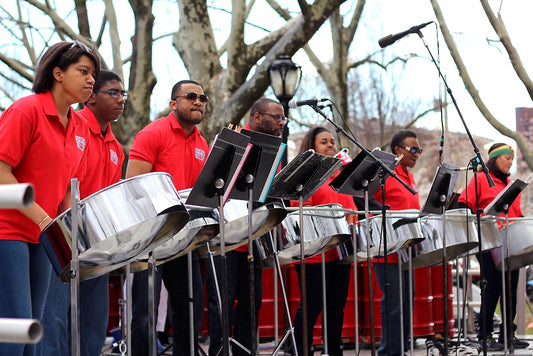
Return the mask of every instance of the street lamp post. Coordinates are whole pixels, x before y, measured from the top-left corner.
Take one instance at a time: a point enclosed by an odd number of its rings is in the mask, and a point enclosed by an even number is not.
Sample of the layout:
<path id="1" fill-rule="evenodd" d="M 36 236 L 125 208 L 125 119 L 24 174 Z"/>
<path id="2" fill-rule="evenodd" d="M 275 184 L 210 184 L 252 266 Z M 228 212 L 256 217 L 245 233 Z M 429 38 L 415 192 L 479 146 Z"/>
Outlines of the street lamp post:
<path id="1" fill-rule="evenodd" d="M 301 78 L 301 67 L 293 62 L 288 54 L 282 54 L 270 64 L 269 69 L 270 84 L 276 97 L 284 109 L 284 115 L 288 118 L 289 107 L 288 106 L 289 101 L 293 98 L 295 91 L 298 89 Z M 286 125 L 283 132 L 282 137 L 283 142 L 287 143 L 289 132 L 288 125 Z M 287 165 L 287 152 L 286 150 L 282 158 L 282 166 Z"/>

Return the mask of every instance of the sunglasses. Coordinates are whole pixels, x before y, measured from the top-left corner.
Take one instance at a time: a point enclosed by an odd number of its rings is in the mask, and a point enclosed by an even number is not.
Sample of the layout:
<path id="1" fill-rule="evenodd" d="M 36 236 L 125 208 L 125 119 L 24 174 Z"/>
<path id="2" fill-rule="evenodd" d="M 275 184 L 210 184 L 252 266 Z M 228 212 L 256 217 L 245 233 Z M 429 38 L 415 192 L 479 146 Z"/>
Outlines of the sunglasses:
<path id="1" fill-rule="evenodd" d="M 279 114 L 264 112 L 257 112 L 261 115 L 268 115 L 272 117 L 278 122 L 287 122 L 287 118 L 283 115 Z"/>
<path id="2" fill-rule="evenodd" d="M 127 100 L 128 98 L 128 93 L 124 91 L 120 91 L 116 89 L 112 89 L 108 90 L 94 90 L 95 93 L 106 93 L 110 95 L 114 98 L 118 99 L 121 97 L 125 99 L 123 100 Z"/>
<path id="3" fill-rule="evenodd" d="M 412 147 L 400 145 L 399 146 L 407 150 L 410 154 L 414 154 L 413 155 L 417 153 L 420 154 L 423 152 L 423 149 L 419 147 L 414 146 Z"/>
<path id="4" fill-rule="evenodd" d="M 87 45 L 82 42 L 78 40 L 75 40 L 69 48 L 69 50 L 73 49 L 73 48 L 77 47 L 83 50 L 84 51 L 89 52 L 93 52 Z"/>
<path id="5" fill-rule="evenodd" d="M 177 97 L 184 97 L 191 101 L 196 101 L 198 98 L 201 103 L 207 103 L 209 100 L 208 96 L 203 94 L 198 94 L 193 92 L 189 92 L 184 95 L 178 95 L 171 100 L 175 101 Z"/>

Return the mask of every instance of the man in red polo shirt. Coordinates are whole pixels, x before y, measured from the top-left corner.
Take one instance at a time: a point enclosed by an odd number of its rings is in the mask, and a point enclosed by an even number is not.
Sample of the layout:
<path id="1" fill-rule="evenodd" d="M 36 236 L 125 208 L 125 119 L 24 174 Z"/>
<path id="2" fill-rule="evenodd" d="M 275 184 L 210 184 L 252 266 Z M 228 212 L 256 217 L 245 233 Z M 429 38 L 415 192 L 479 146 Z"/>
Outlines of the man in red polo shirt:
<path id="1" fill-rule="evenodd" d="M 130 177 L 150 172 L 168 172 L 172 177 L 177 191 L 193 187 L 207 157 L 208 145 L 196 126 L 203 120 L 208 99 L 199 83 L 191 80 L 184 80 L 175 84 L 171 91 L 170 114 L 166 117 L 155 120 L 138 133 L 131 148 L 126 177 Z M 156 289 L 156 306 L 159 302 L 159 296 L 162 277 L 169 294 L 169 298 L 173 311 L 173 355 L 190 355 L 188 297 L 188 279 L 187 256 L 182 256 L 163 264 L 157 274 Z M 149 331 L 148 294 L 147 271 L 134 273 L 132 289 L 133 298 L 132 337 L 133 356 L 147 355 L 149 348 L 148 341 Z M 198 336 L 203 310 L 203 292 L 199 261 L 194 257 L 192 274 L 194 293 L 194 341 L 195 354 L 198 354 Z"/>
<path id="2" fill-rule="evenodd" d="M 251 334 L 252 326 L 250 322 L 250 280 L 248 260 L 249 246 L 246 244 L 226 253 L 227 269 L 227 299 L 230 336 L 233 329 L 233 339 L 250 350 L 252 345 Z M 276 101 L 266 98 L 260 98 L 251 106 L 249 122 L 243 128 L 275 136 L 281 136 L 286 122 L 283 106 Z M 206 273 L 206 288 L 208 296 L 209 330 L 210 342 L 209 355 L 218 355 L 222 345 L 222 332 L 212 271 L 209 267 Z M 256 250 L 254 247 L 254 272 L 255 318 L 257 328 L 258 315 L 262 300 L 262 271 L 259 258 Z M 232 346 L 233 355 L 250 355 L 239 347 Z M 215 265 L 218 271 L 220 270 L 220 256 L 215 256 Z"/>
<path id="3" fill-rule="evenodd" d="M 86 174 L 79 180 L 80 198 L 82 199 L 120 180 L 124 158 L 123 149 L 111 130 L 110 123 L 118 119 L 122 113 L 127 95 L 123 88 L 121 79 L 118 75 L 110 71 L 102 70 L 98 80 L 93 87 L 93 92 L 85 104 L 85 108 L 77 113 L 82 117 L 89 127 L 86 154 Z M 108 274 L 84 281 L 80 285 L 80 355 L 85 356 L 96 356 L 100 354 L 104 344 L 106 336 L 109 304 L 108 295 Z M 43 319 L 44 338 L 37 346 L 39 355 L 43 356 L 48 355 L 53 356 L 70 354 L 70 285 L 61 283 L 53 270 L 48 292 Z"/>

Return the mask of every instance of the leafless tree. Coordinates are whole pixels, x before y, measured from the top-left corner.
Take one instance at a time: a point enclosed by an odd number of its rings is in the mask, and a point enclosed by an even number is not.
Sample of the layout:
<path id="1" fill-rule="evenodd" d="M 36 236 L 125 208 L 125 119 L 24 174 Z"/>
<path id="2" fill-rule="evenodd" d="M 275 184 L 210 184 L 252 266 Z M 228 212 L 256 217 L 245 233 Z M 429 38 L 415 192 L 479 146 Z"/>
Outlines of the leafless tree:
<path id="1" fill-rule="evenodd" d="M 309 4 L 305 1 L 298 1 L 298 10 L 294 17 L 277 28 L 266 31 L 266 35 L 252 43 L 246 43 L 244 37 L 245 27 L 249 25 L 248 16 L 256 1 L 235 0 L 231 2 L 231 20 L 222 31 L 228 34 L 223 45 L 217 46 L 207 0 L 178 0 L 179 18 L 169 27 L 168 31 L 191 79 L 200 81 L 210 98 L 210 108 L 201 128 L 202 133 L 209 139 L 228 123 L 238 123 L 255 100 L 263 95 L 269 84 L 268 67 L 281 53 L 292 55 L 306 44 L 313 35 L 345 0 L 317 0 Z M 13 43 L 9 51 L 0 51 L 0 62 L 10 71 L 2 71 L 5 82 L 27 90 L 33 77 L 33 72 L 40 53 L 49 45 L 60 40 L 79 40 L 98 49 L 103 43 L 104 33 L 110 37 L 112 58 L 103 58 L 103 66 L 121 74 L 126 72 L 125 67 L 129 64 L 129 75 L 126 81 L 130 94 L 123 117 L 113 129 L 126 149 L 131 145 L 134 135 L 150 121 L 150 102 L 156 79 L 153 68 L 154 23 L 153 0 L 129 0 L 130 9 L 119 9 L 119 14 L 131 10 L 134 20 L 134 30 L 131 39 L 131 53 L 125 57 L 120 55 L 121 42 L 125 41 L 117 24 L 117 10 L 112 0 L 104 0 L 105 10 L 101 19 L 91 18 L 89 8 L 95 4 L 84 0 L 74 0 L 71 12 L 76 13 L 78 29 L 74 29 L 61 16 L 54 4 L 46 0 L 16 0 L 15 13 L 0 6 L 3 19 L 1 25 Z M 47 20 L 42 26 L 34 27 L 36 16 Z M 4 85 L 0 90 L 5 99 L 12 90 Z M 68 4 L 61 2 L 62 14 Z M 9 100 L 17 99 L 14 94 Z"/>
<path id="2" fill-rule="evenodd" d="M 511 130 L 494 116 L 489 107 L 480 95 L 478 90 L 475 85 L 462 58 L 461 54 L 455 43 L 452 35 L 445 20 L 445 17 L 441 9 L 437 0 L 430 0 L 444 38 L 450 53 L 468 92 L 480 112 L 490 125 L 503 135 L 515 140 L 529 168 L 533 170 L 533 153 L 526 139 L 520 132 Z M 508 33 L 500 12 L 495 14 L 487 0 L 479 0 L 486 16 L 499 39 L 508 56 L 513 69 L 532 99 L 533 99 L 533 82 L 524 67 L 519 54 L 514 46 Z"/>

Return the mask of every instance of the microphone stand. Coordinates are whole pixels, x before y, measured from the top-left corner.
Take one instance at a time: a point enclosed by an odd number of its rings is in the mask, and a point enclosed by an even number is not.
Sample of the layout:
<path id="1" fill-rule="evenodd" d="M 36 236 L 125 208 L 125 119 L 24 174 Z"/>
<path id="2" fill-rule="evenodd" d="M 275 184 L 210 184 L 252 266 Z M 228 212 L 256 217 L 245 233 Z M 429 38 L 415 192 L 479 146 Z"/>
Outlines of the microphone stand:
<path id="1" fill-rule="evenodd" d="M 436 61 L 426 42 L 425 41 L 421 31 L 418 29 L 417 33 L 421 39 L 438 71 L 439 76 L 443 82 L 445 86 L 447 93 L 449 94 L 453 104 L 462 122 L 466 132 L 473 147 L 474 152 L 476 155 L 475 159 L 476 159 L 478 164 L 480 164 L 487 177 L 488 182 L 490 187 L 493 187 L 495 184 L 492 178 L 489 174 L 489 171 L 480 154 L 479 148 L 477 147 L 469 130 L 467 126 L 463 116 L 459 108 L 451 89 L 448 85 L 444 76 L 441 71 L 440 67 Z"/>
<path id="2" fill-rule="evenodd" d="M 310 105 L 314 110 L 335 127 L 337 132 L 340 132 L 348 139 L 364 152 L 369 157 L 375 162 L 379 165 L 382 170 L 386 171 L 386 173 L 393 177 L 399 182 L 410 192 L 414 195 L 417 193 L 415 190 L 402 180 L 397 175 L 392 169 L 385 164 L 370 151 L 360 143 L 351 135 L 347 132 L 339 125 L 332 120 L 316 105 Z"/>
<path id="3" fill-rule="evenodd" d="M 480 164 L 487 178 L 488 184 L 492 188 L 495 184 L 489 173 L 488 169 L 481 156 L 479 149 L 476 145 L 460 110 L 453 94 L 444 76 L 441 71 L 440 67 L 436 61 L 423 36 L 422 32 L 418 29 L 417 33 L 425 46 L 431 58 L 446 89 L 446 91 L 449 95 L 460 118 L 471 143 L 476 156 L 471 161 L 474 173 L 476 192 L 476 217 L 478 234 L 480 262 L 481 296 L 481 304 L 484 305 L 486 281 L 484 281 L 483 267 L 483 256 L 481 233 L 481 227 L 479 204 L 479 197 L 477 191 L 477 165 Z M 482 315 L 482 326 L 483 348 L 483 355 L 487 356 L 486 343 L 486 321 L 483 313 Z"/>
<path id="4" fill-rule="evenodd" d="M 351 135 L 348 134 L 343 128 L 328 117 L 316 104 L 312 104 L 311 107 L 319 114 L 334 126 L 337 132 L 340 132 L 353 143 L 363 151 L 373 160 L 380 166 L 380 176 L 382 189 L 383 192 L 385 172 L 396 179 L 398 181 L 410 192 L 415 196 L 416 191 L 396 175 L 396 173 L 368 150 Z M 386 210 L 383 201 L 382 207 L 383 225 L 382 232 L 384 237 L 385 279 L 385 289 L 384 293 L 387 301 L 388 288 L 387 281 L 387 254 L 386 256 L 387 248 L 386 229 L 385 225 L 386 223 L 385 218 Z M 387 331 L 387 339 L 390 339 L 390 333 Z M 390 356 L 390 347 L 386 352 Z M 370 343 L 374 344 L 375 340 L 373 338 Z M 374 347 L 372 347 L 372 355 L 374 355 Z M 387 321 L 389 316 L 387 312 L 386 314 Z M 374 337 L 373 332 L 370 338 Z M 390 345 L 390 340 L 388 340 L 388 345 Z M 370 264 L 367 268 L 370 269 Z"/>

